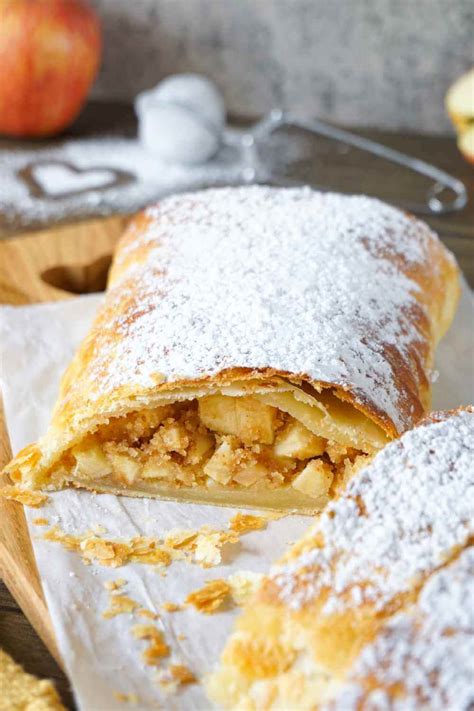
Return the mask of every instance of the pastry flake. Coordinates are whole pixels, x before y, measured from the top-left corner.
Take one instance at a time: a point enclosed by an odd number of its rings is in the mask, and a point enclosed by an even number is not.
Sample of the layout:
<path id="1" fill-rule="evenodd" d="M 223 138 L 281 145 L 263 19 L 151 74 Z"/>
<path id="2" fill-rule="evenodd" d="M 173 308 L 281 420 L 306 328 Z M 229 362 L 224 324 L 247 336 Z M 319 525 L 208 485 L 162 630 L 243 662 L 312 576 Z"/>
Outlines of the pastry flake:
<path id="1" fill-rule="evenodd" d="M 177 612 L 182 610 L 184 608 L 180 604 L 168 601 L 162 603 L 161 608 L 165 611 L 171 613 Z"/>
<path id="2" fill-rule="evenodd" d="M 204 568 L 211 567 L 217 565 L 221 562 L 221 550 L 224 545 L 230 543 L 236 543 L 238 540 L 238 536 L 232 532 L 218 531 L 202 532 L 197 538 L 195 547 L 193 551 L 195 561 Z"/>
<path id="3" fill-rule="evenodd" d="M 226 601 L 231 591 L 231 587 L 227 581 L 222 579 L 216 579 L 207 582 L 202 588 L 194 591 L 187 596 L 185 601 L 188 605 L 192 606 L 198 611 L 205 614 L 212 614 L 218 610 Z"/>
<path id="4" fill-rule="evenodd" d="M 128 596 L 121 594 L 110 594 L 109 599 L 109 606 L 102 614 L 103 619 L 110 619 L 122 614 L 129 614 L 135 612 L 140 606 L 139 604 Z"/>
<path id="5" fill-rule="evenodd" d="M 184 665 L 180 664 L 172 664 L 169 668 L 169 672 L 172 677 L 180 684 L 188 684 L 196 682 L 196 677 L 189 668 Z"/>
<path id="6" fill-rule="evenodd" d="M 43 494 L 39 491 L 32 490 L 21 486 L 7 485 L 0 488 L 0 495 L 9 500 L 15 501 L 29 507 L 38 508 L 44 505 L 48 499 L 47 495 Z"/>
<path id="7" fill-rule="evenodd" d="M 268 518 L 261 516 L 250 514 L 244 514 L 238 511 L 232 518 L 229 523 L 229 529 L 240 534 L 263 529 L 265 528 L 268 522 Z"/>
<path id="8" fill-rule="evenodd" d="M 365 463 L 383 446 L 418 421 L 429 407 L 431 374 L 435 347 L 454 316 L 459 290 L 456 262 L 428 226 L 411 216 L 371 198 L 318 193 L 307 188 L 287 189 L 251 186 L 209 190 L 166 198 L 137 217 L 117 246 L 105 301 L 62 381 L 60 393 L 46 437 L 21 451 L 6 469 L 14 482 L 30 488 L 50 490 L 72 485 L 98 491 L 280 510 L 319 511 L 344 488 L 352 464 Z"/>
<path id="9" fill-rule="evenodd" d="M 125 585 L 126 584 L 126 580 L 122 578 L 119 578 L 119 579 L 107 581 L 104 582 L 104 588 L 110 591 L 115 591 L 119 589 Z"/>
<path id="10" fill-rule="evenodd" d="M 176 693 L 180 686 L 196 683 L 197 679 L 191 670 L 186 665 L 174 663 L 176 664 L 170 664 L 166 669 L 158 671 L 157 681 L 162 690 L 169 694 Z"/>
<path id="11" fill-rule="evenodd" d="M 49 520 L 43 517 L 38 517 L 33 520 L 33 523 L 38 526 L 48 526 L 49 524 Z"/>
<path id="12" fill-rule="evenodd" d="M 135 639 L 148 641 L 148 645 L 142 653 L 142 658 L 145 663 L 150 666 L 156 666 L 161 664 L 162 659 L 170 654 L 170 650 L 166 642 L 162 631 L 152 625 L 137 624 L 132 627 L 132 634 Z"/>
<path id="13" fill-rule="evenodd" d="M 143 617 L 148 619 L 155 620 L 159 619 L 159 615 L 153 611 L 146 608 L 140 608 L 136 610 L 136 615 Z"/>

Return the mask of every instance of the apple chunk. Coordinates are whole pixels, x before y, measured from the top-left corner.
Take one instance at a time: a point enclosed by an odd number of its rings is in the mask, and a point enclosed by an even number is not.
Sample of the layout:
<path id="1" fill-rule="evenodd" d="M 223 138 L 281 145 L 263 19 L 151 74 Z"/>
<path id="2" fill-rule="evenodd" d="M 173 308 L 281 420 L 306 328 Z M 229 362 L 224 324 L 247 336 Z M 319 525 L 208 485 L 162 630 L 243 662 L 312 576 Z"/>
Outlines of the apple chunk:
<path id="1" fill-rule="evenodd" d="M 199 416 L 203 424 L 208 428 L 222 434 L 234 435 L 247 444 L 258 442 L 264 444 L 272 444 L 274 439 L 275 420 L 277 412 L 276 408 L 267 405 L 251 397 L 244 396 L 236 397 L 221 395 L 212 395 L 199 400 Z"/>
<path id="2" fill-rule="evenodd" d="M 230 439 L 224 439 L 206 464 L 203 469 L 204 473 L 209 477 L 220 484 L 226 485 L 231 479 L 233 474 L 234 456 L 234 447 Z"/>
<path id="3" fill-rule="evenodd" d="M 75 458 L 77 466 L 76 471 L 76 475 L 89 479 L 100 478 L 109 475 L 112 471 L 112 467 L 109 462 L 104 451 L 102 449 L 99 444 L 93 441 L 87 441 L 71 449 Z"/>
<path id="4" fill-rule="evenodd" d="M 187 452 L 187 463 L 194 465 L 200 463 L 210 451 L 214 447 L 215 441 L 213 436 L 209 434 L 205 434 L 198 432 L 193 435 L 192 440 Z"/>
<path id="5" fill-rule="evenodd" d="M 318 498 L 322 496 L 327 496 L 333 480 L 333 474 L 330 466 L 320 459 L 310 461 L 299 475 L 292 481 L 292 487 L 312 498 Z"/>
<path id="6" fill-rule="evenodd" d="M 112 464 L 114 475 L 119 479 L 123 481 L 128 485 L 132 485 L 139 474 L 141 469 L 140 463 L 131 457 L 124 453 L 118 453 L 111 450 L 107 453 Z"/>
<path id="7" fill-rule="evenodd" d="M 274 451 L 277 456 L 287 457 L 299 459 L 308 459 L 322 454 L 325 450 L 327 442 L 324 438 L 315 435 L 311 432 L 303 425 L 296 420 L 292 419 L 278 436 L 274 446 Z"/>

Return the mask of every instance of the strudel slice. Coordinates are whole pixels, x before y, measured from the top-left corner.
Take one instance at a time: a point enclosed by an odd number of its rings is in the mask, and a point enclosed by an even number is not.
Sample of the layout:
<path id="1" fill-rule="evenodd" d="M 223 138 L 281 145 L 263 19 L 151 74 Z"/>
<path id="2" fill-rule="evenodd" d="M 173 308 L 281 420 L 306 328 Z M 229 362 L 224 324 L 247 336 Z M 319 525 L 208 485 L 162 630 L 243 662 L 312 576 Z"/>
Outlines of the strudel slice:
<path id="1" fill-rule="evenodd" d="M 474 558 L 472 545 L 474 498 L 472 467 L 474 459 L 474 408 L 438 413 L 379 452 L 365 469 L 356 474 L 339 499 L 330 503 L 306 535 L 270 573 L 239 620 L 223 652 L 219 669 L 208 679 L 208 693 L 221 707 L 260 711 L 272 709 L 354 711 L 422 709 L 468 711 L 473 704 L 472 663 L 474 656 L 473 574 Z"/>
<path id="2" fill-rule="evenodd" d="M 65 376 L 49 430 L 43 439 L 22 451 L 7 469 L 14 481 L 30 487 L 54 489 L 69 485 L 126 494 L 311 511 L 321 509 L 360 465 L 422 416 L 430 403 L 430 376 L 435 345 L 451 321 L 458 297 L 458 273 L 454 259 L 426 225 L 374 199 L 317 193 L 309 189 L 278 189 L 258 186 L 210 190 L 168 198 L 144 212 L 131 224 L 117 248 L 104 303 Z"/>

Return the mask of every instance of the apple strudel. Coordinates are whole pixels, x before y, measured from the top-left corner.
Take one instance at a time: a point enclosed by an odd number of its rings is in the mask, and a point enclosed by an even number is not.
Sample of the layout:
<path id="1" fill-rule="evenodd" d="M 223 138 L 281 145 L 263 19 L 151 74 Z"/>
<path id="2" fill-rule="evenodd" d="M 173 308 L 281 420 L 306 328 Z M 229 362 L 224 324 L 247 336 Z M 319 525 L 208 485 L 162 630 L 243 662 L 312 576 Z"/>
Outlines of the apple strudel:
<path id="1" fill-rule="evenodd" d="M 317 193 L 307 188 L 284 189 L 258 186 L 209 190 L 167 198 L 133 220 L 116 250 L 104 303 L 62 381 L 59 397 L 46 436 L 21 452 L 6 469 L 14 481 L 28 487 L 50 489 L 71 485 L 101 491 L 229 504 L 314 511 L 322 508 L 353 472 L 385 444 L 421 418 L 430 402 L 430 376 L 435 346 L 453 318 L 458 296 L 458 272 L 454 259 L 427 225 L 373 198 Z"/>
<path id="2" fill-rule="evenodd" d="M 269 574 L 242 615 L 224 649 L 219 669 L 208 678 L 207 688 L 211 698 L 224 707 L 248 711 L 277 709 L 361 711 L 365 709 L 417 709 L 469 711 L 474 698 L 472 683 L 472 662 L 474 651 L 474 618 L 470 601 L 474 592 L 473 506 L 472 463 L 474 459 L 474 408 L 469 408 L 450 413 L 438 413 L 384 448 L 363 471 L 357 473 L 339 499 L 330 503 L 316 523 Z"/>

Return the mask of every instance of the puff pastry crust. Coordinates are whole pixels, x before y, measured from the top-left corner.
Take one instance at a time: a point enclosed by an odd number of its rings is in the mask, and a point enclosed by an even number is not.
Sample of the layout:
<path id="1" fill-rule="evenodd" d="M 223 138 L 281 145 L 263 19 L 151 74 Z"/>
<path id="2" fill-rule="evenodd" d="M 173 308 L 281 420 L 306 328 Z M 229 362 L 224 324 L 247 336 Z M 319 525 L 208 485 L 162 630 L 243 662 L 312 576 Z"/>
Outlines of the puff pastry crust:
<path id="1" fill-rule="evenodd" d="M 377 200 L 296 189 L 247 187 L 215 189 L 168 198 L 136 217 L 117 247 L 104 303 L 62 381 L 59 396 L 46 437 L 21 452 L 7 469 L 12 479 L 32 488 L 53 489 L 71 485 L 100 491 L 278 508 L 321 509 L 358 467 L 394 437 L 421 418 L 430 402 L 430 376 L 435 346 L 453 318 L 458 296 L 458 271 L 454 260 L 428 226 Z"/>
<path id="2" fill-rule="evenodd" d="M 474 459 L 474 411 L 473 407 L 449 413 L 438 413 L 382 450 L 364 470 L 356 474 L 338 500 L 330 503 L 314 525 L 270 573 L 239 620 L 223 652 L 219 669 L 208 678 L 208 694 L 223 707 L 259 711 L 273 709 L 355 711 L 382 709 L 397 711 L 417 709 L 468 711 L 473 704 L 472 665 L 474 650 L 474 617 L 471 602 L 474 591 L 473 506 L 472 463 Z"/>

